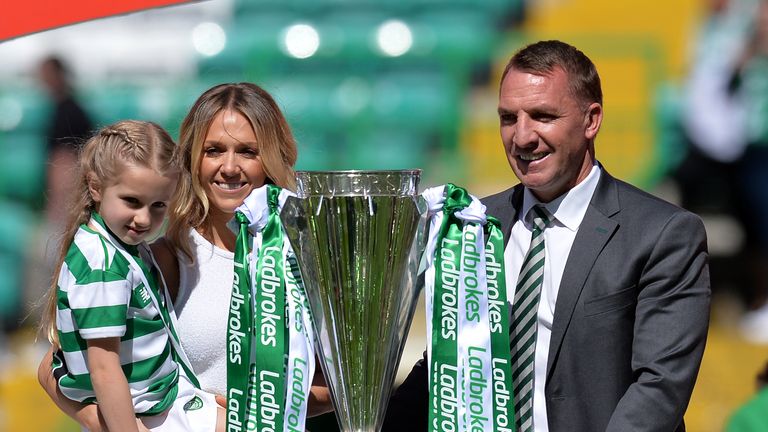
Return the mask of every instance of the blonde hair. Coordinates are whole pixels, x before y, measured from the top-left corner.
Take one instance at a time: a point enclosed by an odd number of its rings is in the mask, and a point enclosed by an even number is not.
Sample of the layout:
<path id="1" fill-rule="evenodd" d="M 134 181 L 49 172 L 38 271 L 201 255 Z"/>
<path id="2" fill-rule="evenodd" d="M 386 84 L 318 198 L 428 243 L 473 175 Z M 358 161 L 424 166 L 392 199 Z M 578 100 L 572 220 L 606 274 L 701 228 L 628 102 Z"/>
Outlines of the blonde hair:
<path id="1" fill-rule="evenodd" d="M 69 249 L 76 233 L 81 225 L 88 223 L 97 206 L 89 190 L 89 184 L 102 188 L 110 183 L 119 175 L 126 165 L 140 166 L 153 169 L 162 175 L 172 175 L 180 171 L 176 145 L 167 132 L 156 123 L 142 121 L 126 120 L 115 123 L 100 130 L 84 144 L 80 152 L 77 169 L 76 182 L 73 188 L 67 222 L 61 240 L 57 261 L 45 305 L 40 330 L 54 346 L 58 346 L 58 335 L 56 324 L 58 277 Z"/>
<path id="2" fill-rule="evenodd" d="M 210 204 L 199 179 L 200 166 L 204 143 L 210 126 L 216 115 L 225 110 L 233 110 L 243 115 L 250 123 L 257 138 L 257 144 L 262 166 L 266 174 L 267 182 L 291 190 L 295 189 L 295 175 L 293 167 L 297 158 L 297 150 L 295 141 L 288 123 L 273 98 L 263 88 L 251 83 L 229 83 L 215 86 L 203 93 L 194 104 L 180 126 L 179 146 L 182 168 L 177 194 L 178 200 L 171 206 L 166 237 L 172 248 L 181 251 L 191 260 L 193 259 L 186 235 L 188 228 L 198 228 L 207 222 Z"/>

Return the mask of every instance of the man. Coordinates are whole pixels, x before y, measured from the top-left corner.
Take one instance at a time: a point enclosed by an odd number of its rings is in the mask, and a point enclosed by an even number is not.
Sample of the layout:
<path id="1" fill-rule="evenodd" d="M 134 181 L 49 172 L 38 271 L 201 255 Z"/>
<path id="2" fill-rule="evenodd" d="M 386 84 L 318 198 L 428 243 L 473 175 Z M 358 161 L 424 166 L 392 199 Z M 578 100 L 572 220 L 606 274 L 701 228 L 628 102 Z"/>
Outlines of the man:
<path id="1" fill-rule="evenodd" d="M 74 180 L 73 174 L 77 159 L 77 149 L 92 133 L 92 123 L 88 115 L 75 98 L 73 89 L 70 83 L 69 72 L 64 62 L 58 56 L 48 56 L 41 61 L 39 67 L 39 79 L 50 96 L 52 107 L 52 111 L 46 135 L 48 153 L 47 176 L 47 196 L 46 213 L 49 221 L 52 225 L 52 229 L 60 229 L 60 225 L 67 223 L 62 218 L 65 212 L 61 211 L 67 205 L 66 201 L 69 196 L 69 191 Z"/>
<path id="2" fill-rule="evenodd" d="M 701 361 L 707 333 L 710 293 L 705 232 L 700 218 L 610 176 L 596 160 L 594 143 L 603 118 L 601 82 L 593 64 L 580 50 L 559 41 L 542 41 L 524 48 L 513 56 L 502 77 L 498 108 L 502 140 L 507 158 L 521 184 L 484 200 L 488 214 L 499 217 L 506 238 L 505 257 L 508 298 L 513 299 L 511 323 L 512 368 L 517 430 L 538 432 L 653 431 L 684 431 L 683 418 Z M 427 361 L 420 361 L 393 397 L 384 430 L 427 430 Z M 543 236 L 544 249 L 537 249 L 544 268 L 538 279 L 529 277 L 529 244 Z M 525 309 L 531 310 L 530 328 L 525 330 Z M 534 215 L 544 215 L 535 222 L 540 228 L 534 229 Z M 526 275 L 518 277 L 526 260 Z"/>

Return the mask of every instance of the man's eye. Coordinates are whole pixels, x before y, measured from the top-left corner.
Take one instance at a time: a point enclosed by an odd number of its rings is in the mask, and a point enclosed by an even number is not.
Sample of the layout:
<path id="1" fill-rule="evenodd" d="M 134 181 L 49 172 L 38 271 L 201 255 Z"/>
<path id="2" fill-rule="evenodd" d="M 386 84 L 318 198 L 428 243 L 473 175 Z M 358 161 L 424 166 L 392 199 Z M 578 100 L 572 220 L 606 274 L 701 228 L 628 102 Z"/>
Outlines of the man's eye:
<path id="1" fill-rule="evenodd" d="M 554 115 L 548 114 L 538 114 L 534 116 L 534 120 L 544 123 L 547 123 L 552 121 L 556 118 Z"/>
<path id="2" fill-rule="evenodd" d="M 517 118 L 515 115 L 511 114 L 504 114 L 500 115 L 500 120 L 501 124 L 506 125 L 513 124 L 516 122 Z"/>

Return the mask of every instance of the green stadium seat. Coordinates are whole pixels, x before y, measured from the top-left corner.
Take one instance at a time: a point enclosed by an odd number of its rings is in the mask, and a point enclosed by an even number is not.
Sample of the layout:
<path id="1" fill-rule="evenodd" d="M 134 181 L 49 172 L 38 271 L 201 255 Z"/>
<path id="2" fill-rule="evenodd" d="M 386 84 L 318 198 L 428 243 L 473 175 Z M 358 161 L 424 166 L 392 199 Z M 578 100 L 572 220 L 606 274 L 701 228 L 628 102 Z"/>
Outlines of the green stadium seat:
<path id="1" fill-rule="evenodd" d="M 25 133 L 4 133 L 0 134 L 0 160 L 0 196 L 13 198 L 24 202 L 29 205 L 37 205 L 41 198 L 45 183 L 46 161 L 46 146 L 44 136 L 39 133 Z"/>
<path id="2" fill-rule="evenodd" d="M 279 66 L 286 57 L 282 49 L 283 34 L 287 27 L 299 21 L 300 17 L 288 11 L 271 12 L 267 11 L 261 12 L 255 11 L 251 13 L 236 15 L 231 23 L 225 27 L 227 38 L 227 45 L 221 53 L 213 57 L 202 59 L 199 63 L 199 70 L 201 75 L 214 73 L 218 74 L 245 73 L 250 75 L 267 73 Z"/>
<path id="3" fill-rule="evenodd" d="M 14 323 L 20 318 L 23 283 L 24 261 L 32 232 L 31 228 L 36 221 L 36 215 L 25 207 L 17 203 L 4 200 L 0 202 L 0 276 L 0 325 Z"/>
<path id="4" fill-rule="evenodd" d="M 444 127 L 449 127 L 458 121 L 460 98 L 460 87 L 446 75 L 439 71 L 423 70 L 399 71 L 381 76 L 373 86 L 372 109 L 370 120 L 374 125 L 383 124 L 404 128 L 431 130 Z"/>
<path id="5" fill-rule="evenodd" d="M 345 152 L 343 151 L 344 145 L 342 137 L 315 131 L 306 131 L 299 129 L 294 129 L 294 134 L 297 142 L 298 152 L 298 159 L 296 165 L 296 170 L 335 170 L 349 168 L 345 166 L 346 162 L 344 156 Z"/>
<path id="6" fill-rule="evenodd" d="M 5 200 L 0 200 L 0 253 L 22 256 L 24 253 L 23 247 L 26 245 L 31 234 L 31 228 L 36 219 L 36 214 L 23 205 L 16 202 Z"/>
<path id="7" fill-rule="evenodd" d="M 324 76 L 320 75 L 315 76 L 293 75 L 280 79 L 268 79 L 260 83 L 275 99 L 283 111 L 292 127 L 307 130 L 327 132 L 336 132 L 344 129 L 344 125 L 338 115 L 332 108 L 331 104 L 334 97 L 334 92 L 337 87 L 341 77 Z"/>
<path id="8" fill-rule="evenodd" d="M 497 43 L 497 34 L 494 25 L 484 13 L 476 8 L 466 8 L 450 10 L 435 9 L 413 17 L 415 21 L 414 50 L 418 51 L 422 49 L 421 43 L 431 44 L 433 47 L 430 54 L 440 60 L 444 66 L 454 68 L 475 62 L 488 62 Z M 429 48 L 423 47 L 424 51 Z"/>
<path id="9" fill-rule="evenodd" d="M 48 120 L 51 110 L 50 104 L 45 94 L 38 89 L 31 87 L 13 87 L 11 88 L 0 88 L 0 132 L 5 131 L 38 132 L 45 130 L 48 126 Z"/>
<path id="10" fill-rule="evenodd" d="M 104 84 L 100 86 L 90 88 L 82 92 L 82 101 L 86 108 L 92 116 L 96 127 L 102 127 L 120 120 L 129 119 L 142 119 L 139 114 L 139 108 L 138 99 L 139 89 L 137 86 L 129 84 Z M 143 118 L 143 120 L 152 120 L 147 118 Z"/>
<path id="11" fill-rule="evenodd" d="M 385 128 L 378 128 L 350 137 L 349 150 L 347 157 L 348 169 L 401 169 L 422 168 L 428 156 L 428 150 L 431 144 L 429 135 L 406 130 L 400 130 Z"/>
<path id="12" fill-rule="evenodd" d="M 17 257 L 4 253 L 0 253 L 0 273 L 2 276 L 0 279 L 0 332 L 5 327 L 15 327 L 21 317 L 21 303 L 23 284 L 22 285 L 23 268 L 22 261 Z"/>

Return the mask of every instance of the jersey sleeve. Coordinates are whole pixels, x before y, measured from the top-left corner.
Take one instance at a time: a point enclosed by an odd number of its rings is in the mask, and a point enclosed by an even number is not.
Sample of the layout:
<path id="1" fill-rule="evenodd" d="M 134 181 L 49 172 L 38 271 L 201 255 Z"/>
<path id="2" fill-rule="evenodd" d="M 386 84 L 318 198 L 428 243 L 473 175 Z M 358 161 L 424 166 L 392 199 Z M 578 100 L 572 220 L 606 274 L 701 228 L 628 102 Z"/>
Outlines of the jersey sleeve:
<path id="1" fill-rule="evenodd" d="M 131 282 L 121 275 L 109 271 L 93 270 L 86 280 L 81 280 L 69 286 L 67 293 L 67 298 L 73 323 L 82 339 L 93 339 L 111 337 L 120 337 L 125 334 L 127 314 L 131 291 Z"/>

